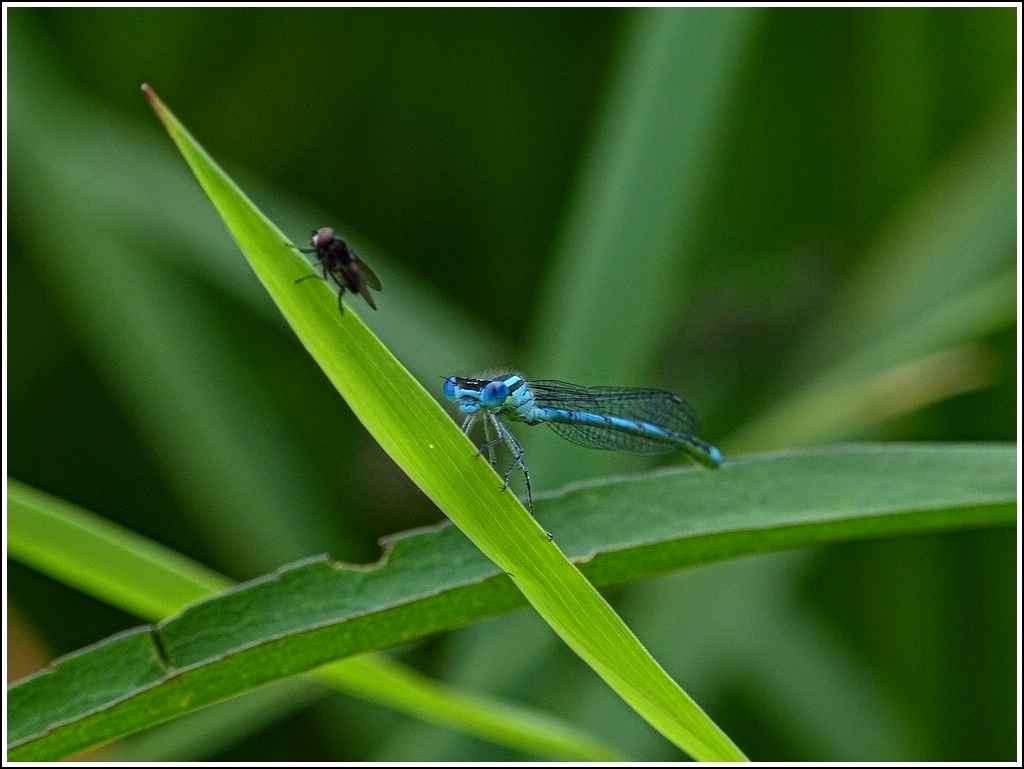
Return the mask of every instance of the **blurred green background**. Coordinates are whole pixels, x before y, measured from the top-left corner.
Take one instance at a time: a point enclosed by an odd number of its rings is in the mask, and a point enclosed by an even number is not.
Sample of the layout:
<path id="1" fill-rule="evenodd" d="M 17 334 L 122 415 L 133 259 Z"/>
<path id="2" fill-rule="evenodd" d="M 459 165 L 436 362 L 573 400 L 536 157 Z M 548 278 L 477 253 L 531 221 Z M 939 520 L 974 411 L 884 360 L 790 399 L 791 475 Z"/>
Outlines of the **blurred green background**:
<path id="1" fill-rule="evenodd" d="M 439 520 L 441 515 L 370 440 L 288 331 L 138 91 L 147 81 L 241 186 L 298 244 L 323 224 L 339 229 L 383 280 L 378 312 L 350 303 L 429 389 L 440 394 L 441 377 L 503 367 L 586 384 L 651 385 L 682 393 L 703 415 L 702 436 L 732 454 L 849 440 L 1012 441 L 1016 439 L 1016 9 L 181 9 L 13 9 L 8 14 L 7 427 L 9 475 L 103 515 L 241 580 L 322 551 L 355 563 L 375 560 L 378 536 Z M 609 591 L 609 598 L 657 658 L 751 757 L 760 760 L 1013 760 L 1016 747 L 1016 535 L 1009 529 L 866 542 L 720 564 Z M 105 749 L 108 757 L 179 760 L 510 760 L 519 756 L 337 694 L 300 687 L 301 695 L 258 693 Z M 674 760 L 681 756 L 626 707 L 525 610 L 395 651 L 424 673 L 558 713 L 639 759 Z M 16 678 L 48 660 L 140 622 L 9 561 L 10 667 Z M 649 460 L 587 452 L 539 429 L 521 431 L 536 492 L 604 473 L 642 471 Z"/>

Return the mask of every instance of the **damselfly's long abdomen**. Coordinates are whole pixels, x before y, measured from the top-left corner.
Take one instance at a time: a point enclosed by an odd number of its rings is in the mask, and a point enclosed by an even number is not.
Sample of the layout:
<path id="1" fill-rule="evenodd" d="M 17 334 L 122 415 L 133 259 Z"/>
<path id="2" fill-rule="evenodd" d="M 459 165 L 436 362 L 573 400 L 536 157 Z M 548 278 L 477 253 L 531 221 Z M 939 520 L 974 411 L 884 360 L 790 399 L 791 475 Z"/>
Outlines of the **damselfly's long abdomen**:
<path id="1" fill-rule="evenodd" d="M 718 449 L 694 437 L 700 425 L 692 407 L 678 396 L 667 391 L 632 388 L 595 387 L 587 388 L 553 380 L 538 380 L 527 383 L 535 404 L 523 414 L 523 421 L 547 424 L 566 439 L 587 447 L 639 454 L 652 454 L 680 450 L 704 466 L 715 469 L 722 464 L 722 455 Z"/>

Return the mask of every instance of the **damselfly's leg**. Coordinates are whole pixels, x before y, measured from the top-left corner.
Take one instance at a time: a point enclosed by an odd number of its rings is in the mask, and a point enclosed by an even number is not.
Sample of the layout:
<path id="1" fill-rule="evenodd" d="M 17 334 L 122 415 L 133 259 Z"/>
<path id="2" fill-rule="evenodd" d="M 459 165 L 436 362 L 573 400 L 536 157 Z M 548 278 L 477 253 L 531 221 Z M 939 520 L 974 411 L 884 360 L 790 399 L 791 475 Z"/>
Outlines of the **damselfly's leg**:
<path id="1" fill-rule="evenodd" d="M 490 420 L 483 418 L 484 434 L 485 441 L 479 448 L 474 458 L 481 456 L 486 448 L 489 465 L 496 470 L 496 459 L 495 446 L 503 441 L 502 436 L 493 437 Z M 482 418 L 480 414 L 475 413 L 467 416 L 462 425 L 462 431 L 468 436 L 477 420 Z"/>
<path id="2" fill-rule="evenodd" d="M 497 466 L 495 446 L 503 442 L 500 432 L 497 436 L 493 435 L 492 430 L 491 419 L 483 419 L 484 435 L 485 441 L 479 448 L 476 456 L 481 456 L 486 448 L 488 460 L 490 466 L 496 470 Z"/>
<path id="3" fill-rule="evenodd" d="M 513 469 L 517 466 L 522 470 L 524 477 L 527 494 L 528 510 L 533 516 L 532 488 L 527 467 L 523 458 L 524 454 L 523 448 L 511 431 L 504 427 L 500 419 L 494 414 L 487 414 L 497 433 L 498 439 L 504 441 L 511 451 L 513 460 L 505 474 L 502 490 L 506 489 L 509 484 L 509 479 Z"/>

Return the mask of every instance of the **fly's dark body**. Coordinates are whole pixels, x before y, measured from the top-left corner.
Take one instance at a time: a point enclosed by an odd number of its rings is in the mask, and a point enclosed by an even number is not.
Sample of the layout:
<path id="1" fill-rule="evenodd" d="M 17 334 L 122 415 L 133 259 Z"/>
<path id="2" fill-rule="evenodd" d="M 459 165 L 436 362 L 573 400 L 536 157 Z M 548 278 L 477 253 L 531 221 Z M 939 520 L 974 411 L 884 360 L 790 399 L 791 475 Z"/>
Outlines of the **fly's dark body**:
<path id="1" fill-rule="evenodd" d="M 342 298 L 346 289 L 362 296 L 372 309 L 377 309 L 370 288 L 380 291 L 382 287 L 379 279 L 370 267 L 358 257 L 344 239 L 338 236 L 332 228 L 325 227 L 312 232 L 311 248 L 298 248 L 302 253 L 315 253 L 323 270 L 323 279 L 327 280 L 328 273 L 339 288 L 339 309 L 343 314 Z M 297 280 L 296 283 L 319 276 L 309 275 Z"/>

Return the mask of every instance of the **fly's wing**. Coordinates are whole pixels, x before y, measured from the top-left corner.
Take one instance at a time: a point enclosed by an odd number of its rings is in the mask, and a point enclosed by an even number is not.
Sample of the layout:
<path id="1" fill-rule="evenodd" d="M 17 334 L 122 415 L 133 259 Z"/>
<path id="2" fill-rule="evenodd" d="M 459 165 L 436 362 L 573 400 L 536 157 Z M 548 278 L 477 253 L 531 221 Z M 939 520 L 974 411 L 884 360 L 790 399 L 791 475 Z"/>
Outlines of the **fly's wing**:
<path id="1" fill-rule="evenodd" d="M 376 310 L 376 304 L 365 282 L 361 282 L 359 288 L 359 292 L 363 297 L 367 303 L 372 309 Z"/>
<path id="2" fill-rule="evenodd" d="M 359 292 L 371 308 L 376 310 L 376 304 L 369 290 L 370 287 L 380 292 L 382 287 L 379 279 L 370 267 L 357 256 L 353 253 L 352 255 L 353 261 L 350 267 L 355 273 L 357 278 L 355 282 Z"/>
<path id="3" fill-rule="evenodd" d="M 678 396 L 665 391 L 633 388 L 593 387 L 589 388 L 553 380 L 530 381 L 536 405 L 572 412 L 563 420 L 547 422 L 552 429 L 567 440 L 587 447 L 639 454 L 663 453 L 680 448 L 677 441 L 659 439 L 656 433 L 638 434 L 615 427 L 614 418 L 647 424 L 685 436 L 692 436 L 698 430 L 698 420 L 692 408 Z M 580 414 L 595 415 L 587 421 L 580 421 Z"/>
<path id="4" fill-rule="evenodd" d="M 370 267 L 357 256 L 353 255 L 354 263 L 358 269 L 363 282 L 372 288 L 378 291 L 382 291 L 382 285 L 378 277 Z"/>
<path id="5" fill-rule="evenodd" d="M 328 272 L 340 288 L 339 303 L 346 289 L 362 295 L 371 308 L 376 310 L 376 306 L 372 296 L 368 290 L 366 277 L 360 269 L 360 264 L 364 267 L 358 258 L 353 258 L 338 263 Z"/>

